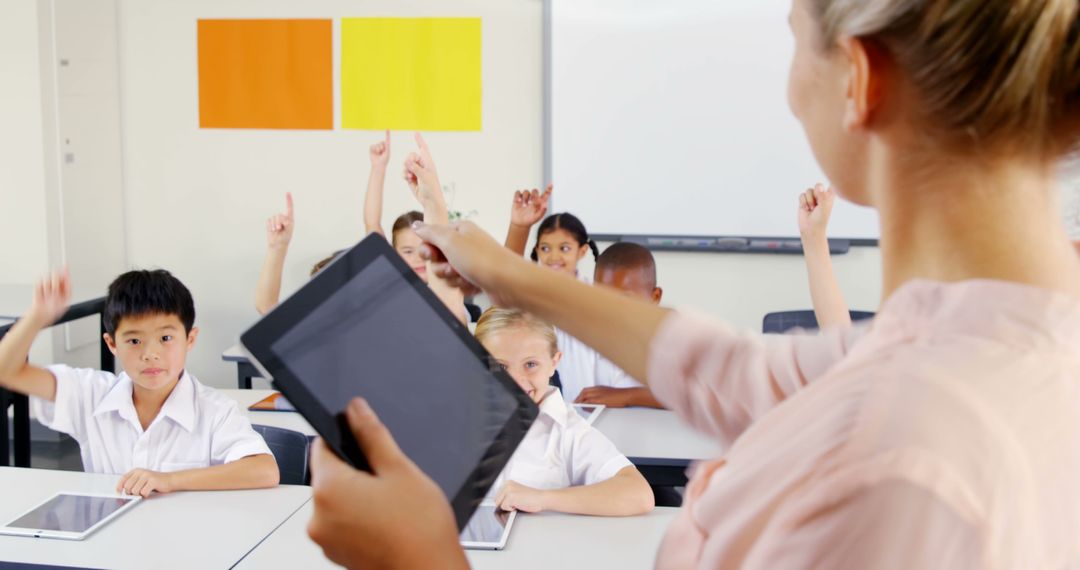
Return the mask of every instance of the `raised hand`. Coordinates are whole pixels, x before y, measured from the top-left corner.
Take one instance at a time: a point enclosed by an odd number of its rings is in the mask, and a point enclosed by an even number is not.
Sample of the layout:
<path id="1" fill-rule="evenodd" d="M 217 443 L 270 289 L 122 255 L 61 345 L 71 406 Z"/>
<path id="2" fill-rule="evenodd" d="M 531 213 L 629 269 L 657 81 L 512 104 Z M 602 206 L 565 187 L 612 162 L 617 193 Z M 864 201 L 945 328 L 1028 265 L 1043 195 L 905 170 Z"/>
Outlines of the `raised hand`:
<path id="1" fill-rule="evenodd" d="M 511 224 L 520 227 L 530 227 L 542 220 L 547 212 L 550 198 L 554 187 L 550 183 L 542 194 L 538 189 L 515 191 L 511 214 Z"/>
<path id="2" fill-rule="evenodd" d="M 804 238 L 825 239 L 827 234 L 827 226 L 835 198 L 835 191 L 819 183 L 802 193 L 799 198 L 798 221 L 800 233 Z"/>
<path id="3" fill-rule="evenodd" d="M 34 288 L 33 301 L 26 316 L 39 327 L 45 327 L 57 321 L 67 310 L 70 300 L 70 279 L 67 268 L 54 272 L 49 276 L 42 279 Z"/>
<path id="4" fill-rule="evenodd" d="M 293 234 L 294 224 L 294 212 L 293 201 L 291 193 L 286 192 L 286 209 L 284 213 L 271 216 L 267 221 L 266 227 L 267 235 L 267 244 L 270 249 L 279 249 L 287 247 Z"/>
<path id="5" fill-rule="evenodd" d="M 385 130 L 385 140 L 377 143 L 370 146 L 369 151 L 370 160 L 373 168 L 381 168 L 385 169 L 388 166 L 390 154 L 390 130 Z"/>
<path id="6" fill-rule="evenodd" d="M 412 152 L 406 158 L 404 164 L 404 177 L 415 197 L 422 204 L 428 204 L 433 202 L 441 204 L 444 200 L 434 161 L 427 145 L 421 134 L 417 132 L 414 136 L 419 152 Z"/>

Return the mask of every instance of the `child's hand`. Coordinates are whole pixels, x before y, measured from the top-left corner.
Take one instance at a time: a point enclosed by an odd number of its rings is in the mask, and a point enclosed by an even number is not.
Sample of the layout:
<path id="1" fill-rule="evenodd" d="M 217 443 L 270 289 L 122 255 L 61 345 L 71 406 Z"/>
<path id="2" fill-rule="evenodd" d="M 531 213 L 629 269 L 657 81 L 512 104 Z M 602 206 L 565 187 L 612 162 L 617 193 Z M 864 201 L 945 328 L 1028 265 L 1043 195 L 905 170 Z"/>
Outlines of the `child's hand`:
<path id="1" fill-rule="evenodd" d="M 514 197 L 511 214 L 511 224 L 520 227 L 531 227 L 542 219 L 547 211 L 553 187 L 550 183 L 544 192 L 540 193 L 537 189 L 516 191 Z"/>
<path id="2" fill-rule="evenodd" d="M 65 268 L 43 279 L 36 285 L 31 306 L 26 317 L 41 327 L 50 325 L 58 320 L 67 310 L 70 300 L 70 279 L 67 269 Z"/>
<path id="3" fill-rule="evenodd" d="M 529 487 L 513 481 L 508 481 L 499 492 L 496 497 L 495 502 L 498 508 L 507 511 L 515 510 L 533 513 L 544 510 L 545 491 Z"/>
<path id="4" fill-rule="evenodd" d="M 158 472 L 139 468 L 135 468 L 122 476 L 116 490 L 125 494 L 147 497 L 153 492 L 168 493 L 174 490 L 173 478 L 171 473 Z"/>
<path id="5" fill-rule="evenodd" d="M 291 193 L 286 192 L 286 210 L 284 214 L 277 214 L 271 217 L 267 221 L 267 244 L 270 249 L 278 249 L 287 247 L 291 240 L 294 227 L 294 214 L 293 201 Z"/>
<path id="6" fill-rule="evenodd" d="M 419 153 L 413 152 L 408 155 L 404 164 L 404 177 L 415 197 L 421 204 L 428 204 L 434 201 L 439 202 L 443 200 L 442 191 L 435 165 L 428 147 L 421 134 L 417 131 L 415 138 L 418 147 Z"/>
<path id="7" fill-rule="evenodd" d="M 582 389 L 574 403 L 591 404 L 601 404 L 613 408 L 621 408 L 630 406 L 629 397 L 629 390 L 604 386 L 593 386 Z"/>
<path id="8" fill-rule="evenodd" d="M 371 163 L 373 168 L 386 168 L 389 162 L 390 152 L 390 131 L 386 129 L 385 136 L 385 140 L 371 145 L 369 152 Z"/>
<path id="9" fill-rule="evenodd" d="M 801 236 L 805 239 L 825 239 L 827 234 L 827 226 L 835 197 L 835 191 L 819 183 L 815 187 L 800 194 L 798 216 L 798 223 Z"/>

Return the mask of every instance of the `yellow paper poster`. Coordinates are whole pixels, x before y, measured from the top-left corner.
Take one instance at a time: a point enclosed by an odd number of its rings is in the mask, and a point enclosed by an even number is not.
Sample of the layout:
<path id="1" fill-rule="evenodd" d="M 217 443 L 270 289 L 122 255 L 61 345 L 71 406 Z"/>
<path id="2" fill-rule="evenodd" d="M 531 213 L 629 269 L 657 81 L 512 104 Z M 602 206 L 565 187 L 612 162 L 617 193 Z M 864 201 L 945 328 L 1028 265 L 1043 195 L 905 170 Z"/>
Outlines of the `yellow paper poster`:
<path id="1" fill-rule="evenodd" d="M 482 125 L 481 18 L 344 18 L 341 22 L 341 95 L 342 127 L 346 129 L 452 131 L 479 131 Z"/>

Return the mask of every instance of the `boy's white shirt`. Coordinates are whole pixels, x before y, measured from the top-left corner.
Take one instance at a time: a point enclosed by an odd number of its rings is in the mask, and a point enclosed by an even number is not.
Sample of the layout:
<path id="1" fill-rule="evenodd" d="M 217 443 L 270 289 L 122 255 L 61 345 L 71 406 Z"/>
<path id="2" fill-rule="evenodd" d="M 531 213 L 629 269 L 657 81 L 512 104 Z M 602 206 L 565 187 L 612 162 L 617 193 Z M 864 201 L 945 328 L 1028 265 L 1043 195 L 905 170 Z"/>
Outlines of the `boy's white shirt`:
<path id="1" fill-rule="evenodd" d="M 271 453 L 263 438 L 253 430 L 249 421 L 234 401 L 199 382 L 185 371 L 150 426 L 144 431 L 139 422 L 132 398 L 133 383 L 126 373 L 118 375 L 103 371 L 56 365 L 47 368 L 56 378 L 56 402 L 31 397 L 32 408 L 40 423 L 52 429 L 69 434 L 79 443 L 84 471 L 96 473 L 122 474 L 136 468 L 167 472 L 224 464 L 252 455 Z"/>
<path id="2" fill-rule="evenodd" d="M 570 407 L 554 387 L 540 403 L 540 413 L 489 492 L 489 497 L 494 497 L 508 480 L 539 489 L 556 489 L 593 484 L 607 480 L 632 463 L 616 449 L 614 444 Z"/>
<path id="3" fill-rule="evenodd" d="M 643 386 L 618 367 L 576 338 L 556 327 L 557 345 L 563 356 L 557 367 L 565 401 L 573 403 L 584 388 L 595 386 L 601 386 L 617 388 L 634 388 Z M 578 279 L 587 284 L 592 284 L 592 279 L 579 273 Z"/>

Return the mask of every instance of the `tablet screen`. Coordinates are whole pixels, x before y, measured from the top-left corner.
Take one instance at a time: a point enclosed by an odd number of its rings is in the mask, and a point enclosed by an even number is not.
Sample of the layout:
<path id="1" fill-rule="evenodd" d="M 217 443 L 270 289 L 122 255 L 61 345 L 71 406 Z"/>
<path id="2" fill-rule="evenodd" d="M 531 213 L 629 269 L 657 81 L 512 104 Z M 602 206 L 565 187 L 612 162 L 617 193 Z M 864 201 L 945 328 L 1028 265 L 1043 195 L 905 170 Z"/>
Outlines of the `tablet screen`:
<path id="1" fill-rule="evenodd" d="M 517 386 L 507 386 L 494 378 L 489 364 L 476 354 L 472 337 L 462 338 L 429 303 L 438 299 L 426 299 L 383 254 L 361 267 L 348 267 L 355 260 L 348 253 L 317 277 L 312 289 L 326 294 L 301 311 L 270 347 L 275 356 L 325 410 L 337 416 L 354 396 L 364 396 L 389 429 L 402 450 L 453 500 L 477 469 L 520 404 Z M 270 370 L 284 390 L 288 379 Z M 473 493 L 478 501 L 486 489 Z M 395 257 L 383 239 L 382 246 Z"/>
<path id="2" fill-rule="evenodd" d="M 78 533 L 84 532 L 136 499 L 135 497 L 118 497 L 60 494 L 8 524 L 8 527 Z"/>
<path id="3" fill-rule="evenodd" d="M 465 528 L 461 531 L 459 538 L 462 543 L 474 543 L 494 546 L 500 543 L 504 532 L 509 524 L 511 513 L 497 509 L 494 505 L 482 504 L 476 510 Z"/>

